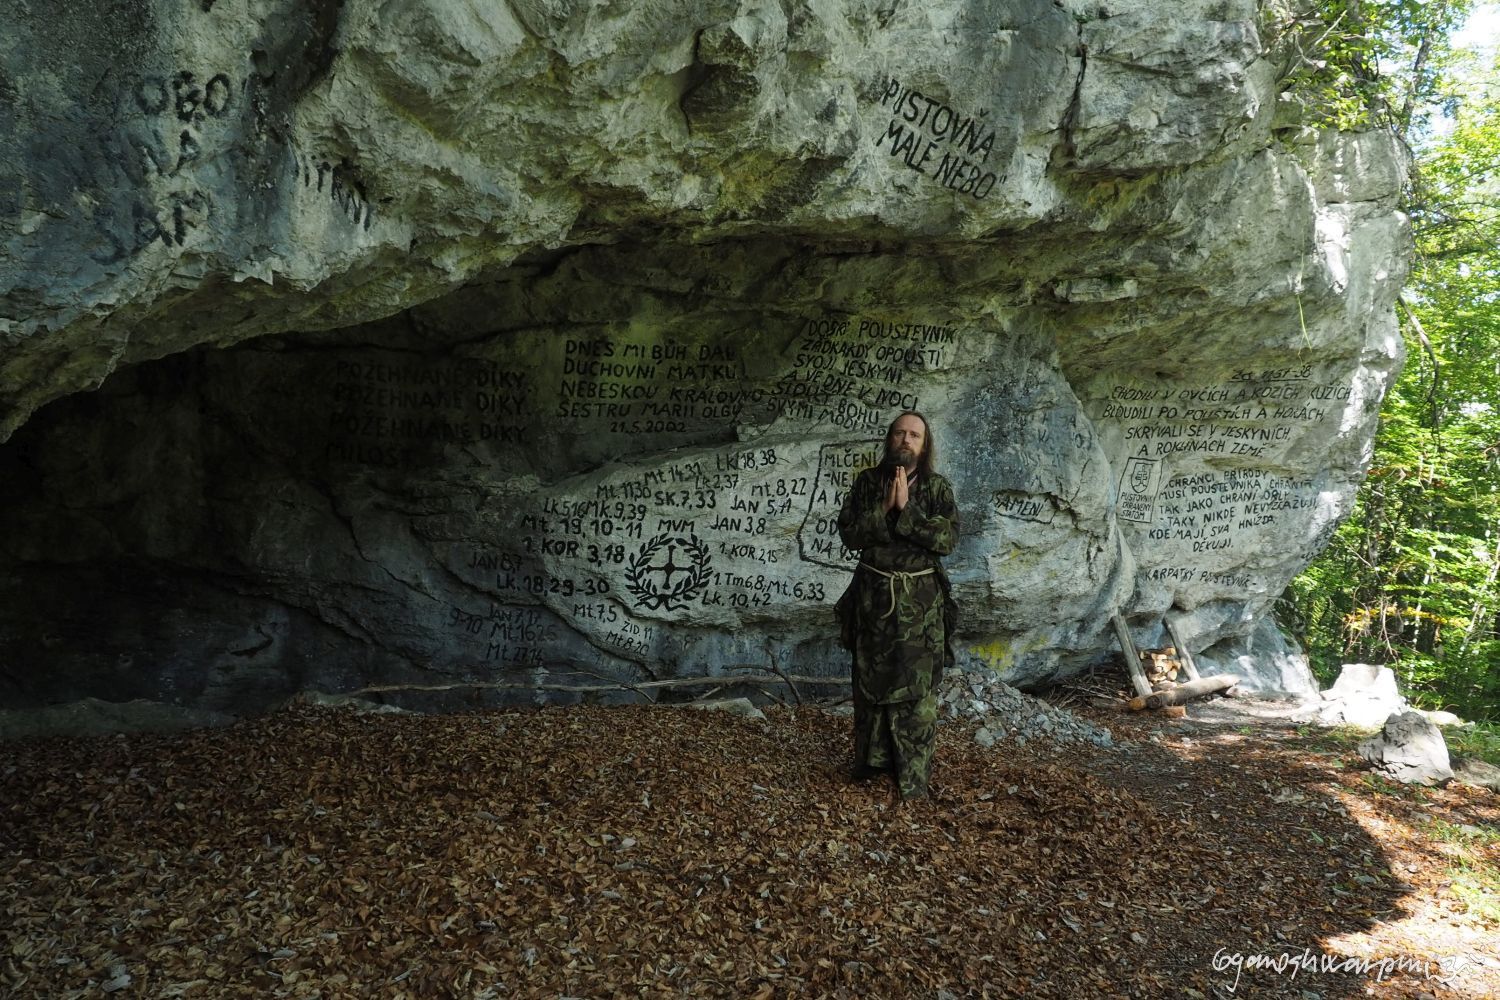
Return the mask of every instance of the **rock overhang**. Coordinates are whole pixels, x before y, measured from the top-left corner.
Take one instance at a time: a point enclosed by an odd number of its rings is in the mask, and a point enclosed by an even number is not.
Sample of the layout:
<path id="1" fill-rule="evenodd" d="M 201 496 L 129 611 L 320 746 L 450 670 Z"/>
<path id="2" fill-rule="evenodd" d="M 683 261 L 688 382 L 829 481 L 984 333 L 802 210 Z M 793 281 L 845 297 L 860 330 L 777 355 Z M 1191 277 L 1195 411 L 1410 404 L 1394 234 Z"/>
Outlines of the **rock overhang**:
<path id="1" fill-rule="evenodd" d="M 519 3 L 482 13 L 438 2 L 413 5 L 395 25 L 358 3 L 291 16 L 274 2 L 172 5 L 174 31 L 139 31 L 70 153 L 18 161 L 2 383 L 8 429 L 46 400 L 114 378 L 90 405 L 66 399 L 21 435 L 75 455 L 34 465 L 8 502 L 28 531 L 7 543 L 17 580 L 39 563 L 140 558 L 211 577 L 215 615 L 276 639 L 249 656 L 227 657 L 223 627 L 196 641 L 227 664 L 217 685 L 349 684 L 379 677 L 472 680 L 585 672 L 630 678 L 722 673 L 767 660 L 837 674 L 826 613 L 851 565 L 827 527 L 842 484 L 898 410 L 918 405 L 935 419 L 967 527 L 951 568 L 966 610 L 965 659 L 1040 684 L 1110 655 L 1109 614 L 1122 609 L 1148 645 L 1173 614 L 1196 650 L 1266 642 L 1265 613 L 1348 508 L 1364 468 L 1380 397 L 1400 357 L 1390 307 L 1405 270 L 1401 151 L 1386 137 L 1297 130 L 1279 120 L 1274 59 L 1256 46 L 1262 16 L 1252 5 L 1195 7 L 1168 31 L 1144 4 L 1115 11 L 954 3 L 881 11 L 864 4 L 646 4 L 604 8 Z M 79 104 L 80 83 L 47 96 L 12 49 L 5 68 L 28 89 L 16 127 L 37 131 L 47 105 Z M 106 488 L 89 485 L 84 470 L 126 453 L 142 467 Z M 315 634 L 345 665 L 319 674 L 289 637 Z M 173 429 L 173 444 L 145 444 L 119 427 L 152 413 Z M 139 615 L 117 583 L 94 578 L 97 599 Z M 85 498 L 83 515 L 56 499 L 67 486 Z M 130 692 L 171 690 L 163 670 Z M 65 166 L 71 192 L 41 182 Z M 127 498 L 134 518 L 104 519 Z"/>

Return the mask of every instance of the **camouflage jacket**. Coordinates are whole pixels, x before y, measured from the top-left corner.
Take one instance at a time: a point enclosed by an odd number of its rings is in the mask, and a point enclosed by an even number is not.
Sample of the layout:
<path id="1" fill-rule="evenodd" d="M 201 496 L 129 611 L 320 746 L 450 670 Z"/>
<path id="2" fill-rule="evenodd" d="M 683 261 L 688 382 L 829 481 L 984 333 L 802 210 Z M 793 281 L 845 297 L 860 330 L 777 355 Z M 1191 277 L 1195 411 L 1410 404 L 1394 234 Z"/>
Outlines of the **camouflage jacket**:
<path id="1" fill-rule="evenodd" d="M 860 472 L 843 505 L 838 520 L 840 536 L 846 548 L 861 551 L 861 561 L 878 569 L 909 571 L 941 567 L 940 557 L 950 554 L 957 542 L 959 523 L 952 487 L 944 477 L 936 474 L 920 477 L 903 510 L 886 512 L 884 506 L 887 483 L 878 467 Z"/>
<path id="2" fill-rule="evenodd" d="M 952 487 L 945 478 L 937 474 L 919 477 L 904 510 L 885 512 L 886 480 L 877 467 L 859 474 L 837 518 L 844 546 L 859 551 L 862 564 L 887 573 L 932 570 L 937 588 L 917 587 L 933 596 L 917 603 L 933 606 L 904 608 L 903 617 L 940 616 L 938 661 L 933 665 L 932 682 L 953 659 L 951 640 L 957 621 L 957 611 L 940 558 L 952 552 L 959 536 L 959 519 Z M 891 605 L 894 594 L 907 592 L 905 587 L 893 588 L 882 575 L 860 568 L 836 606 L 842 645 L 856 653 L 861 632 L 867 633 Z"/>

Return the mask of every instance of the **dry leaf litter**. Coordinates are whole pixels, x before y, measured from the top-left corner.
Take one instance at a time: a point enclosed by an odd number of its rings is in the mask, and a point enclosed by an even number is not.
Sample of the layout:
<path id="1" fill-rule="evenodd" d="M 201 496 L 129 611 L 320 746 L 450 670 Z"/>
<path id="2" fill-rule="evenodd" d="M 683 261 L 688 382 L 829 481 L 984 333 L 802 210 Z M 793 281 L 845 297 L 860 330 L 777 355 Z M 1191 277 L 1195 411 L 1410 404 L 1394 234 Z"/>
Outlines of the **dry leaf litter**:
<path id="1" fill-rule="evenodd" d="M 769 707 L 765 721 L 663 707 L 570 707 L 422 717 L 299 704 L 222 730 L 0 744 L 0 994 L 22 997 L 444 997 L 1227 997 L 1228 974 L 1213 968 L 1215 950 L 1301 949 L 1341 935 L 1376 952 L 1412 945 L 1381 934 L 1435 892 L 1444 860 L 1371 835 L 1322 759 L 1291 746 L 1182 741 L 1133 719 L 1127 750 L 1041 740 L 979 746 L 973 721 L 942 724 L 932 799 L 898 804 L 887 782 L 851 783 L 844 773 L 852 749 L 847 718 L 812 707 Z M 1288 978 L 1261 972 L 1239 984 L 1237 996 L 1366 996 L 1372 977 L 1346 973 Z M 1455 785 L 1431 795 L 1454 821 L 1494 824 L 1494 800 Z M 1466 922 L 1457 904 L 1442 909 L 1472 946 L 1500 954 L 1493 927 Z M 1442 987 L 1417 976 L 1383 980 L 1378 996 L 1425 996 Z M 1372 817 L 1395 831 L 1405 820 L 1376 811 Z"/>

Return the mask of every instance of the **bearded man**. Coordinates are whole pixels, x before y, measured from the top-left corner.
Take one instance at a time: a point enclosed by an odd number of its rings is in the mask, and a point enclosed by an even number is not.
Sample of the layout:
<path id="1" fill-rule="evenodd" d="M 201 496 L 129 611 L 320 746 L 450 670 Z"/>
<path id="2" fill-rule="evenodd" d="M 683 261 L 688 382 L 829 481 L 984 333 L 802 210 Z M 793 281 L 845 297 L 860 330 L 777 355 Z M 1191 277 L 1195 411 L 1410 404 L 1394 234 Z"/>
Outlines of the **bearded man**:
<path id="1" fill-rule="evenodd" d="M 934 687 L 952 657 L 949 643 L 956 616 L 949 582 L 940 560 L 954 549 L 960 531 L 952 485 L 935 471 L 936 445 L 927 418 L 912 410 L 897 417 L 887 430 L 883 462 L 858 475 L 839 514 L 838 525 L 844 546 L 861 554 L 852 582 L 837 604 L 842 643 L 853 653 L 855 776 L 863 778 L 891 772 L 903 800 L 927 794 L 936 733 L 937 714 Z"/>

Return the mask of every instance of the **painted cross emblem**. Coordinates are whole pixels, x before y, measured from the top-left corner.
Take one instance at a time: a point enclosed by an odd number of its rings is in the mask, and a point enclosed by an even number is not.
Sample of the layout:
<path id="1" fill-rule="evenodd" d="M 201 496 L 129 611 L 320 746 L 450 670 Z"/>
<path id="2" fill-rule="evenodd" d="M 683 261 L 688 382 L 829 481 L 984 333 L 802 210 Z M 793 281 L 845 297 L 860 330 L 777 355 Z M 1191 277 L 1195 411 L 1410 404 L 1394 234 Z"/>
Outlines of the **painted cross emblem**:
<path id="1" fill-rule="evenodd" d="M 660 534 L 645 542 L 628 562 L 625 571 L 627 589 L 636 599 L 636 605 L 650 610 L 679 610 L 685 608 L 701 594 L 711 578 L 708 546 L 694 535 L 687 536 Z"/>

